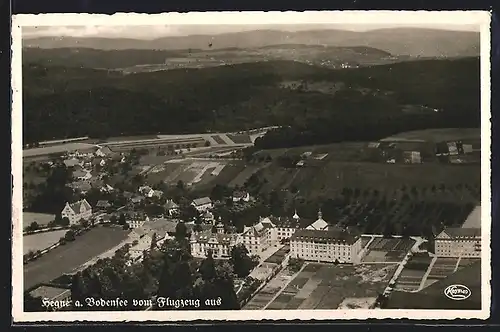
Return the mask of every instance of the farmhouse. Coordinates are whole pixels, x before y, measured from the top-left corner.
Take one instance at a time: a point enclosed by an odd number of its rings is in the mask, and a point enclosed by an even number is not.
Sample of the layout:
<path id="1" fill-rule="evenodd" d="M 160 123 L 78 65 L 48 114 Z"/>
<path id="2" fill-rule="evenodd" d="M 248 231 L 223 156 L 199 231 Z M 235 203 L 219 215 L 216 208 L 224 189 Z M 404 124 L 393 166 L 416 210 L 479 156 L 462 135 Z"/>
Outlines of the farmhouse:
<path id="1" fill-rule="evenodd" d="M 169 199 L 168 199 L 164 206 L 166 213 L 170 216 L 177 214 L 179 211 L 179 206 L 173 200 Z"/>
<path id="2" fill-rule="evenodd" d="M 242 201 L 245 202 L 249 202 L 250 200 L 250 196 L 248 192 L 244 191 L 235 191 L 232 196 L 233 203 L 234 202 L 238 202 Z"/>
<path id="3" fill-rule="evenodd" d="M 449 227 L 451 228 L 446 228 L 435 238 L 435 255 L 442 257 L 465 257 L 469 258 L 480 257 L 481 253 L 481 232 L 480 228 L 467 228 Z"/>
<path id="4" fill-rule="evenodd" d="M 216 226 L 217 230 L 215 234 L 210 231 L 206 231 L 198 233 L 194 232 L 191 232 L 190 242 L 191 246 L 191 253 L 193 257 L 198 257 L 202 258 L 207 257 L 209 249 L 212 253 L 214 258 L 229 258 L 232 247 L 238 243 L 238 234 L 225 234 L 223 225 L 220 221 Z"/>
<path id="5" fill-rule="evenodd" d="M 192 206 L 196 208 L 195 209 L 201 212 L 212 208 L 213 206 L 211 199 L 208 197 L 201 197 L 203 198 L 194 199 L 192 202 Z"/>
<path id="6" fill-rule="evenodd" d="M 349 263 L 357 263 L 359 260 L 359 255 L 361 251 L 361 238 L 358 236 L 354 236 L 345 231 L 322 230 L 302 229 L 298 229 L 290 239 L 291 257 L 297 258 L 301 258 L 308 261 Z"/>
<path id="7" fill-rule="evenodd" d="M 97 208 L 101 210 L 104 210 L 112 206 L 111 205 L 109 202 L 110 201 L 105 200 L 99 200 L 96 205 Z"/>
<path id="8" fill-rule="evenodd" d="M 85 199 L 69 204 L 68 201 L 65 206 L 61 212 L 61 217 L 65 219 L 65 217 L 69 219 L 71 225 L 77 224 L 81 219 L 88 220 L 92 217 L 92 208 L 86 199 Z"/>
<path id="9" fill-rule="evenodd" d="M 105 157 L 112 153 L 111 149 L 107 146 L 103 146 L 101 147 L 100 147 L 95 151 L 95 155 L 101 157 Z"/>
<path id="10" fill-rule="evenodd" d="M 149 220 L 148 216 L 145 216 L 141 214 L 135 213 L 137 214 L 133 214 L 129 215 L 126 221 L 126 222 L 131 229 L 135 229 L 141 227 L 147 222 L 149 221 Z"/>
<path id="11" fill-rule="evenodd" d="M 154 191 L 151 187 L 147 186 L 141 186 L 138 191 L 143 195 L 150 198 L 154 196 Z"/>

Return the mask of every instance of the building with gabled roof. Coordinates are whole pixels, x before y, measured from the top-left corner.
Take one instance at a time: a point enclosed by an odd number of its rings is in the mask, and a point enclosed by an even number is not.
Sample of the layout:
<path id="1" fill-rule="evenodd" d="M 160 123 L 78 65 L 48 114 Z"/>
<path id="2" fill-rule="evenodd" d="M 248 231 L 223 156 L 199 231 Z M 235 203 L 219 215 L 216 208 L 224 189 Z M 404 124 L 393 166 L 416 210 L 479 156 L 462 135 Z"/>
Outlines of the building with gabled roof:
<path id="1" fill-rule="evenodd" d="M 190 239 L 191 251 L 192 256 L 202 258 L 207 257 L 209 251 L 211 251 L 214 258 L 229 258 L 233 247 L 239 243 L 239 234 L 225 234 L 224 227 L 219 217 L 219 221 L 216 227 L 216 231 L 215 233 L 210 230 L 207 231 L 197 232 L 192 231 Z"/>
<path id="2" fill-rule="evenodd" d="M 444 229 L 441 233 L 439 233 L 435 239 L 435 255 L 442 257 L 454 257 L 475 258 L 479 258 L 481 255 L 481 228 L 476 228 L 449 227 Z"/>
<path id="3" fill-rule="evenodd" d="M 169 199 L 168 199 L 164 205 L 165 210 L 167 214 L 167 215 L 171 216 L 177 214 L 179 211 L 179 206 L 173 200 Z"/>
<path id="4" fill-rule="evenodd" d="M 318 212 L 318 219 L 313 223 L 306 227 L 307 230 L 319 230 L 323 231 L 324 230 L 328 230 L 329 225 L 328 224 L 323 218 L 322 212 L 321 209 Z"/>
<path id="5" fill-rule="evenodd" d="M 85 199 L 72 203 L 67 202 L 61 212 L 61 217 L 65 219 L 65 217 L 69 219 L 70 225 L 74 225 L 78 224 L 82 220 L 89 220 L 92 215 L 92 208 L 86 199 Z"/>
<path id="6" fill-rule="evenodd" d="M 200 212 L 205 211 L 209 209 L 213 208 L 213 204 L 210 198 L 208 197 L 204 197 L 196 199 L 193 200 L 191 205 L 197 210 Z"/>

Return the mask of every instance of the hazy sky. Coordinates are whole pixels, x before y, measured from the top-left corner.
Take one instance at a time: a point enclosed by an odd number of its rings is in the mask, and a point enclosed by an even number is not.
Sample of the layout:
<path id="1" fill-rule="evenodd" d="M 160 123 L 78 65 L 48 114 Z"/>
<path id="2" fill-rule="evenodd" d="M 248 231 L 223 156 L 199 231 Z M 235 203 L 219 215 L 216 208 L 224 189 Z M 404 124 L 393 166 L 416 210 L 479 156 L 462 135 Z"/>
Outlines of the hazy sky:
<path id="1" fill-rule="evenodd" d="M 41 26 L 37 27 L 23 26 L 22 31 L 24 38 L 30 38 L 48 36 L 100 37 L 123 38 L 151 39 L 168 36 L 184 36 L 197 34 L 206 35 L 235 32 L 266 29 L 290 31 L 298 31 L 322 29 L 336 29 L 356 31 L 363 31 L 382 28 L 411 27 L 427 28 L 447 30 L 474 31 L 479 31 L 479 25 L 440 25 L 432 24 L 414 26 L 406 25 L 383 24 L 377 25 L 355 24 L 304 24 L 288 25 L 282 24 L 276 25 L 232 25 L 226 24 L 222 25 L 162 25 L 140 26 L 113 26 L 107 25 L 93 26 L 89 25 L 81 26 Z"/>

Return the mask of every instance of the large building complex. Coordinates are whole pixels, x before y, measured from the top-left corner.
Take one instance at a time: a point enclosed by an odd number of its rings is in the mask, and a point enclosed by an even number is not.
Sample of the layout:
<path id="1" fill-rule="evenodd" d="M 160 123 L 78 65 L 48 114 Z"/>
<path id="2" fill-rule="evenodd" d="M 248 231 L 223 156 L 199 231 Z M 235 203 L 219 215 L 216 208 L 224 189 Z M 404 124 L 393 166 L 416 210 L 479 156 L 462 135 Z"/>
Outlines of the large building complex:
<path id="1" fill-rule="evenodd" d="M 217 230 L 214 234 L 211 230 L 197 233 L 193 231 L 190 238 L 191 251 L 192 257 L 207 257 L 209 251 L 211 251 L 214 258 L 229 258 L 232 247 L 238 244 L 238 234 L 227 234 L 225 233 L 223 224 L 219 222 L 216 226 Z"/>
<path id="2" fill-rule="evenodd" d="M 454 257 L 475 258 L 479 258 L 481 254 L 481 232 L 480 228 L 461 228 L 456 227 L 452 228 L 446 228 L 435 238 L 435 255 L 443 257 Z"/>
<path id="3" fill-rule="evenodd" d="M 290 240 L 291 257 L 303 259 L 309 261 L 348 263 L 358 263 L 361 250 L 361 238 L 350 234 L 346 231 L 326 230 L 301 229 L 296 231 Z"/>

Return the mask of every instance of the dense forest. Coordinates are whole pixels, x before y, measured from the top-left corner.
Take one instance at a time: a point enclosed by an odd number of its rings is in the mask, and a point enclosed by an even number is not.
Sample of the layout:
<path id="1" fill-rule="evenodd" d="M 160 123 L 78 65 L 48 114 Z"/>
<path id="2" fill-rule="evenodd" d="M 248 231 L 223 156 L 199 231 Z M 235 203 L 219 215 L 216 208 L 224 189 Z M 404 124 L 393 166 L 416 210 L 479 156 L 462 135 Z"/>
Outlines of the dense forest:
<path id="1" fill-rule="evenodd" d="M 279 125 L 289 127 L 270 134 L 258 143 L 263 147 L 282 146 L 288 142 L 317 142 L 373 139 L 403 131 L 433 127 L 479 127 L 480 105 L 479 59 L 473 58 L 452 60 L 428 60 L 352 69 L 332 70 L 289 61 L 273 61 L 198 69 L 184 69 L 126 75 L 104 70 L 25 64 L 23 71 L 24 139 L 26 143 L 48 139 L 87 135 L 95 137 L 160 133 L 187 133 L 243 130 L 262 126 Z M 343 88 L 333 93 L 325 93 L 305 88 L 309 83 L 334 84 L 342 83 Z M 408 114 L 402 111 L 404 105 L 422 105 L 437 111 Z M 281 82 L 300 82 L 298 89 L 283 88 Z"/>

